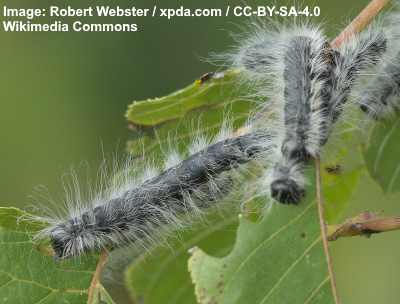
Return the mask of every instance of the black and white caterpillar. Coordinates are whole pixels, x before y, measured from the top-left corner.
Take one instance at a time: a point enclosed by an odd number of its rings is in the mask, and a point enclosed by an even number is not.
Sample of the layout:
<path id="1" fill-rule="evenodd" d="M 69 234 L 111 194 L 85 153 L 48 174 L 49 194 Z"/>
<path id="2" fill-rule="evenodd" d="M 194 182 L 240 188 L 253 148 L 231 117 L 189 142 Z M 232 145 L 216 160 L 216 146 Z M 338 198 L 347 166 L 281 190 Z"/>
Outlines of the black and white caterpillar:
<path id="1" fill-rule="evenodd" d="M 383 27 L 388 38 L 387 49 L 379 65 L 369 73 L 373 76 L 368 78 L 367 83 L 357 87 L 354 93 L 356 99 L 359 104 L 362 111 L 375 120 L 383 119 L 392 116 L 400 111 L 400 17 L 398 12 L 395 12 L 383 26 Z"/>
<path id="2" fill-rule="evenodd" d="M 116 185 L 110 185 L 110 189 L 105 189 L 101 195 L 97 195 L 88 202 L 81 204 L 65 218 L 54 219 L 45 219 L 52 225 L 41 233 L 41 237 L 50 237 L 51 243 L 57 258 L 67 258 L 87 252 L 133 244 L 145 246 L 156 240 L 162 230 L 167 226 L 181 227 L 185 222 L 183 215 L 199 215 L 204 209 L 212 207 L 219 200 L 230 192 L 233 175 L 250 161 L 260 159 L 264 160 L 270 152 L 272 134 L 262 130 L 254 130 L 238 137 L 224 139 L 210 145 L 176 164 L 172 164 L 171 161 L 167 161 L 165 170 L 161 173 L 149 175 L 145 174 L 141 182 L 128 177 L 123 178 L 124 182 L 115 189 Z"/>
<path id="3" fill-rule="evenodd" d="M 339 48 L 332 48 L 319 28 L 307 26 L 272 29 L 257 26 L 255 33 L 241 43 L 238 51 L 230 55 L 233 66 L 244 70 L 245 81 L 257 82 L 258 96 L 268 100 L 263 106 L 265 111 L 273 112 L 276 121 L 269 123 L 280 132 L 274 144 L 276 161 L 270 173 L 270 192 L 272 197 L 281 203 L 298 203 L 305 193 L 305 182 L 303 176 L 304 167 L 310 159 L 318 156 L 327 141 L 335 123 L 339 119 L 353 86 L 359 75 L 378 63 L 386 48 L 387 39 L 380 29 L 373 27 L 350 40 Z"/>
<path id="4" fill-rule="evenodd" d="M 378 27 L 373 26 L 363 33 L 355 36 L 339 48 L 333 48 L 326 37 L 318 27 L 306 25 L 281 27 L 255 26 L 250 36 L 238 40 L 239 46 L 230 56 L 231 67 L 242 69 L 243 80 L 256 87 L 256 97 L 264 100 L 257 112 L 251 117 L 245 133 L 240 136 L 221 130 L 224 135 L 216 140 L 196 149 L 184 160 L 178 158 L 176 153 L 172 153 L 161 171 L 150 174 L 144 174 L 142 178 L 132 178 L 127 175 L 119 185 L 110 185 L 92 197 L 82 202 L 78 201 L 65 217 L 44 218 L 51 225 L 40 233 L 40 237 L 49 237 L 57 258 L 67 258 L 98 250 L 133 244 L 144 246 L 162 237 L 160 231 L 167 231 L 166 227 L 180 227 L 187 223 L 187 216 L 201 216 L 204 210 L 214 207 L 234 190 L 233 181 L 250 162 L 257 161 L 265 172 L 263 185 L 267 184 L 271 197 L 279 202 L 297 204 L 304 197 L 306 183 L 303 172 L 310 159 L 318 157 L 329 138 L 335 124 L 340 117 L 359 77 L 379 63 L 387 48 L 387 34 Z M 397 83 L 399 75 L 386 66 L 381 69 Z M 376 100 L 364 102 L 369 111 L 375 106 Z M 375 92 L 380 94 L 385 91 L 386 82 L 382 80 L 381 88 Z"/>

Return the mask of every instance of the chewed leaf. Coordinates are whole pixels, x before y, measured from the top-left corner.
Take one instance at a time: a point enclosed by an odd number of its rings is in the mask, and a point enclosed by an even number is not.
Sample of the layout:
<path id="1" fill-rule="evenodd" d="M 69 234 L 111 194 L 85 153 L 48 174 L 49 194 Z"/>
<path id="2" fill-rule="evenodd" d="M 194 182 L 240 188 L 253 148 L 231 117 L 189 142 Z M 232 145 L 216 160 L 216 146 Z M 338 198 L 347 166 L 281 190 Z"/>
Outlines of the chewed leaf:
<path id="1" fill-rule="evenodd" d="M 126 281 L 135 303 L 141 300 L 145 303 L 158 304 L 171 304 L 175 303 L 196 304 L 193 284 L 191 282 L 189 273 L 187 270 L 187 261 L 189 257 L 189 249 L 196 245 L 200 246 L 209 252 L 220 255 L 227 254 L 231 249 L 234 242 L 235 234 L 235 230 L 237 226 L 237 217 L 234 213 L 223 218 L 219 216 L 208 217 L 208 222 L 216 223 L 211 227 L 206 224 L 199 224 L 180 235 L 179 240 L 173 242 L 169 248 L 162 247 L 156 248 L 147 254 L 143 255 L 132 264 L 127 271 L 126 276 Z"/>
<path id="2" fill-rule="evenodd" d="M 33 233 L 38 231 L 46 227 L 46 224 L 37 220 L 34 220 L 32 215 L 27 212 L 17 208 L 13 207 L 0 207 L 0 227 L 8 230 L 24 232 L 29 233 Z"/>
<path id="3" fill-rule="evenodd" d="M 273 204 L 271 208 L 258 223 L 251 222 L 243 216 L 240 221 L 234 249 L 226 256 L 222 258 L 206 254 L 200 249 L 195 249 L 189 261 L 189 268 L 192 279 L 195 285 L 197 301 L 201 303 L 225 304 L 232 303 L 258 303 L 262 304 L 283 303 L 301 304 L 308 303 L 328 304 L 333 302 L 324 254 L 321 241 L 317 207 L 314 199 L 313 174 L 309 173 L 310 186 L 306 200 L 298 206 L 290 206 L 278 204 Z M 356 188 L 362 169 L 359 164 L 360 154 L 357 149 L 351 150 L 345 145 L 342 152 L 322 164 L 322 171 L 330 167 L 332 162 L 337 166 L 334 171 L 324 172 L 323 188 L 330 220 L 334 220 L 349 201 L 353 192 Z"/>
<path id="4" fill-rule="evenodd" d="M 198 80 L 187 87 L 164 97 L 159 98 L 133 102 L 129 107 L 126 116 L 129 122 L 134 126 L 146 127 L 158 125 L 173 120 L 177 120 L 183 117 L 191 111 L 203 108 L 208 108 L 223 104 L 231 103 L 240 98 L 234 93 L 239 91 L 237 89 L 238 71 L 229 71 L 217 73 L 202 80 Z"/>
<path id="5" fill-rule="evenodd" d="M 228 303 L 325 303 L 333 303 L 329 287 L 329 282 L 319 229 L 316 204 L 310 196 L 307 202 L 298 207 L 294 206 L 273 205 L 271 209 L 259 223 L 253 223 L 243 218 L 241 219 L 235 246 L 232 252 L 224 258 L 218 258 L 207 255 L 201 249 L 195 249 L 189 261 L 189 267 L 193 281 L 196 286 L 196 295 L 199 303 L 211 303 L 215 304 Z"/>
<path id="6" fill-rule="evenodd" d="M 400 147 L 399 143 L 400 137 L 400 116 L 395 119 L 390 121 L 376 123 L 376 124 L 372 130 L 368 143 L 363 152 L 367 167 L 368 170 L 371 176 L 382 188 L 386 193 L 396 192 L 400 191 Z"/>
<path id="7" fill-rule="evenodd" d="M 163 153 L 171 148 L 171 142 L 176 150 L 184 153 L 191 142 L 198 136 L 205 136 L 209 138 L 219 132 L 222 122 L 228 119 L 233 128 L 239 128 L 245 122 L 254 103 L 243 97 L 247 94 L 238 88 L 237 81 L 239 76 L 237 71 L 226 71 L 228 72 L 214 74 L 208 78 L 203 78 L 175 93 L 155 99 L 136 101 L 129 106 L 126 116 L 133 131 L 133 139 L 128 144 L 128 150 L 134 155 L 141 155 L 145 150 L 146 156 L 150 156 L 157 161 L 164 157 Z M 250 91 L 246 88 L 245 92 Z"/>
<path id="8" fill-rule="evenodd" d="M 141 154 L 145 149 L 146 155 L 150 155 L 156 159 L 162 157 L 159 153 L 163 151 L 168 151 L 172 142 L 178 151 L 184 152 L 196 136 L 203 136 L 210 137 L 218 133 L 224 119 L 226 119 L 228 114 L 233 128 L 237 128 L 243 125 L 251 108 L 251 103 L 243 100 L 236 100 L 228 105 L 223 104 L 217 105 L 211 109 L 205 108 L 189 112 L 184 118 L 177 120 L 171 120 L 166 122 L 161 125 L 148 128 L 145 133 L 136 136 L 140 137 L 129 142 L 128 149 L 134 155 Z M 140 132 L 135 129 L 137 135 Z"/>
<path id="9" fill-rule="evenodd" d="M 88 290 L 96 264 L 96 258 L 92 257 L 83 257 L 79 259 L 59 262 L 55 262 L 53 258 L 45 255 L 34 249 L 29 235 L 21 232 L 9 231 L 2 229 L 0 233 L 0 303 L 7 303 L 19 304 L 34 303 L 49 304 L 68 303 L 75 304 L 86 303 L 87 300 Z"/>

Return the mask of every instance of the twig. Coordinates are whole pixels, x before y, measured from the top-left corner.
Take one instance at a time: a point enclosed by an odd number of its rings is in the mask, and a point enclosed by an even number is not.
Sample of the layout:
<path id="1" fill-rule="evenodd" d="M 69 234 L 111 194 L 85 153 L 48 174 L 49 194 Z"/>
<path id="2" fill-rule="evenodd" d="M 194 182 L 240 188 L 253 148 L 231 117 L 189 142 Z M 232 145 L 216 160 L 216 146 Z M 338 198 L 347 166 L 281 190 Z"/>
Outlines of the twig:
<path id="1" fill-rule="evenodd" d="M 340 302 L 337 290 L 336 281 L 333 269 L 332 260 L 329 250 L 327 234 L 327 227 L 324 220 L 325 216 L 324 215 L 324 205 L 322 195 L 321 177 L 320 170 L 320 159 L 317 157 L 315 160 L 316 190 L 317 200 L 319 219 L 321 233 L 324 252 L 325 253 L 330 280 L 332 292 L 334 298 L 335 304 L 340 304 Z"/>
<path id="2" fill-rule="evenodd" d="M 108 256 L 108 252 L 105 250 L 103 250 L 100 255 L 99 258 L 96 268 L 91 281 L 90 286 L 88 290 L 88 297 L 87 304 L 93 304 L 94 302 L 94 298 L 95 292 L 97 288 L 100 283 L 101 272 L 107 261 Z"/>
<path id="3" fill-rule="evenodd" d="M 350 39 L 357 33 L 362 31 L 374 18 L 390 0 L 372 0 L 352 22 L 330 43 L 334 47 L 340 47 L 340 45 Z M 335 304 L 340 304 L 333 267 L 332 260 L 329 250 L 327 232 L 327 228 L 325 221 L 321 184 L 320 163 L 318 156 L 315 160 L 316 184 L 317 200 L 320 226 L 323 245 L 327 263 L 328 271 L 330 279 L 332 292 L 334 298 Z"/>
<path id="4" fill-rule="evenodd" d="M 359 215 L 353 218 L 346 220 L 343 224 L 339 225 L 329 225 L 327 228 L 328 233 L 327 237 L 328 241 L 334 241 L 341 237 L 364 236 L 370 237 L 373 233 L 374 234 L 396 230 L 400 230 L 400 216 L 386 217 L 380 217 L 370 212 L 364 212 Z"/>
<path id="5" fill-rule="evenodd" d="M 343 43 L 349 39 L 355 34 L 362 31 L 374 18 L 391 0 L 372 0 L 361 12 L 330 44 L 334 47 L 339 47 Z"/>

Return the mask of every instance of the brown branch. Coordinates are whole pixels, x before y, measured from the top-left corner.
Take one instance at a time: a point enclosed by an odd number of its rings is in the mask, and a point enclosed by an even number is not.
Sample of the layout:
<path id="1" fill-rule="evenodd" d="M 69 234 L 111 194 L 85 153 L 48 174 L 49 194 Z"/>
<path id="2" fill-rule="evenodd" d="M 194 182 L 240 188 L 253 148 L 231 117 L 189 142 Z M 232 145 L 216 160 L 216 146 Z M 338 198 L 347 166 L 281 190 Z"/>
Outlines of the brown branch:
<path id="1" fill-rule="evenodd" d="M 334 47 L 338 47 L 342 44 L 348 40 L 355 34 L 362 31 L 379 13 L 391 0 L 372 0 L 350 24 L 330 43 Z"/>
<path id="2" fill-rule="evenodd" d="M 335 304 L 340 304 L 333 267 L 332 260 L 329 250 L 327 231 L 327 226 L 325 222 L 324 205 L 322 195 L 321 179 L 320 160 L 317 156 L 315 160 L 316 184 L 317 199 L 319 219 L 320 226 L 323 245 L 327 263 L 328 271 L 330 279 L 332 292 L 334 298 Z M 330 43 L 334 47 L 339 47 L 353 36 L 364 29 L 384 7 L 391 0 L 372 0 L 352 22 Z M 349 231 L 343 228 L 348 226 L 345 225 L 338 228 L 336 231 Z M 350 223 L 349 227 L 360 227 Z"/>
<path id="3" fill-rule="evenodd" d="M 103 250 L 100 255 L 99 258 L 96 268 L 91 281 L 90 286 L 88 290 L 88 297 L 87 304 L 93 304 L 95 299 L 95 293 L 100 283 L 100 281 L 101 273 L 107 261 L 108 256 L 108 252 L 105 250 Z"/>
<path id="4" fill-rule="evenodd" d="M 380 217 L 373 213 L 369 212 L 364 212 L 359 215 L 353 218 L 347 220 L 343 223 L 339 225 L 330 225 L 327 227 L 328 233 L 327 237 L 329 241 L 334 241 L 341 237 L 364 236 L 369 237 L 373 234 L 397 230 L 400 230 L 400 216 L 386 217 Z"/>

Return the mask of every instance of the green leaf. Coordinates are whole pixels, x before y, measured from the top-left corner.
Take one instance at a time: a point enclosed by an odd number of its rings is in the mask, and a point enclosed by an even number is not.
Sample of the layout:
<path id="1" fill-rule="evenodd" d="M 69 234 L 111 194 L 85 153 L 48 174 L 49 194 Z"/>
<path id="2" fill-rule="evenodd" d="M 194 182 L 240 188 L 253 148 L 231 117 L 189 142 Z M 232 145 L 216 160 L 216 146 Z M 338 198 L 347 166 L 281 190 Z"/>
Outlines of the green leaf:
<path id="1" fill-rule="evenodd" d="M 53 257 L 44 255 L 40 252 L 34 249 L 34 245 L 29 234 L 16 231 L 9 231 L 2 229 L 0 233 L 0 303 L 24 304 L 29 303 L 51 304 L 66 303 L 76 304 L 81 303 L 86 303 L 87 299 L 88 289 L 96 264 L 96 259 L 92 257 L 83 257 L 66 261 L 58 262 L 54 261 Z"/>
<path id="2" fill-rule="evenodd" d="M 358 185 L 362 171 L 361 167 L 358 169 L 350 171 L 346 174 L 328 173 L 325 167 L 322 175 L 324 188 L 323 189 L 323 195 L 325 203 L 325 218 L 328 223 L 335 222 L 335 221 L 348 204 L 350 199 Z M 328 165 L 328 171 L 330 172 L 329 167 Z M 342 168 L 338 170 L 343 170 Z"/>
<path id="3" fill-rule="evenodd" d="M 237 128 L 243 125 L 252 107 L 253 103 L 243 97 L 242 91 L 238 89 L 237 84 L 239 76 L 236 71 L 227 71 L 205 81 L 198 81 L 177 92 L 161 98 L 133 102 L 129 107 L 126 116 L 133 130 L 133 139 L 128 144 L 128 150 L 134 155 L 141 155 L 145 146 L 146 157 L 152 157 L 156 162 L 163 159 L 165 152 L 169 150 L 172 144 L 175 149 L 182 153 L 186 151 L 188 146 L 196 136 L 205 135 L 209 137 L 215 135 L 220 129 L 221 123 L 229 117 L 233 127 Z"/>
<path id="4" fill-rule="evenodd" d="M 97 285 L 95 288 L 94 294 L 94 298 L 91 304 L 116 304 L 111 297 L 107 291 L 102 284 L 97 284 Z"/>
<path id="5" fill-rule="evenodd" d="M 209 256 L 199 249 L 195 249 L 189 263 L 189 267 L 193 280 L 196 285 L 196 295 L 199 303 L 305 303 L 314 299 L 313 295 L 320 297 L 320 303 L 332 303 L 328 287 L 329 285 L 319 228 L 315 223 L 318 222 L 316 204 L 310 199 L 307 204 L 303 204 L 299 207 L 276 205 L 265 216 L 260 223 L 252 223 L 245 219 L 241 219 L 235 248 L 229 255 L 223 258 L 217 258 Z"/>
<path id="6" fill-rule="evenodd" d="M 382 122 L 377 122 L 374 126 L 370 135 L 369 140 L 363 151 L 364 156 L 368 171 L 371 176 L 382 188 L 387 193 L 397 192 L 400 191 L 400 165 L 399 161 L 400 149 L 399 141 L 400 137 L 400 116 L 395 119 Z"/>
<path id="7" fill-rule="evenodd" d="M 33 233 L 38 231 L 46 227 L 46 224 L 38 220 L 34 220 L 34 216 L 27 212 L 17 208 L 13 207 L 0 207 L 0 227 L 10 230 L 24 232 L 29 232 Z"/>
<path id="8" fill-rule="evenodd" d="M 221 258 L 208 255 L 200 249 L 195 249 L 189 261 L 189 266 L 193 282 L 196 286 L 196 295 L 199 303 L 211 303 L 215 304 L 230 303 L 257 303 L 261 304 L 278 303 L 333 303 L 319 228 L 317 207 L 314 199 L 315 195 L 312 185 L 307 193 L 307 199 L 298 206 L 287 206 L 275 203 L 266 211 L 264 217 L 257 223 L 251 222 L 245 218 L 241 218 L 237 235 L 235 247 L 229 255 Z M 343 206 L 345 201 L 349 199 L 348 191 L 342 187 L 342 183 L 330 183 L 330 191 L 337 193 L 336 202 Z M 343 168 L 339 175 L 343 178 L 352 180 L 358 175 L 358 169 L 346 169 L 351 167 L 346 161 L 342 161 Z"/>
<path id="9" fill-rule="evenodd" d="M 87 256 L 60 262 L 56 262 L 53 257 L 53 251 L 45 241 L 38 243 L 33 241 L 33 234 L 46 227 L 45 223 L 35 219 L 31 214 L 17 208 L 9 207 L 0 207 L 0 254 L 0 303 L 27 303 L 29 298 L 29 303 L 69 303 L 74 304 L 87 303 L 88 290 L 97 261 L 96 256 Z M 115 304 L 100 283 L 99 283 L 94 292 L 95 296 L 93 304 L 100 303 Z"/>
<path id="10" fill-rule="evenodd" d="M 205 81 L 198 80 L 185 88 L 164 97 L 133 102 L 129 107 L 126 116 L 132 125 L 142 127 L 159 125 L 166 122 L 183 118 L 191 111 L 204 109 L 209 110 L 216 106 L 232 102 L 238 96 L 233 92 L 237 92 L 238 72 L 233 70 L 225 72 L 217 73 L 209 79 Z"/>
<path id="11" fill-rule="evenodd" d="M 326 304 L 333 303 L 327 271 L 327 267 L 321 241 L 318 215 L 316 203 L 314 199 L 315 195 L 313 172 L 308 173 L 309 186 L 307 199 L 298 206 L 288 206 L 274 203 L 258 223 L 253 223 L 245 218 L 241 218 L 234 249 L 227 256 L 220 258 L 208 255 L 200 249 L 195 249 L 189 261 L 189 267 L 196 290 L 196 296 L 199 303 L 211 303 L 215 304 L 230 303 L 293 303 L 313 303 Z M 321 166 L 321 172 L 323 180 L 323 193 L 329 221 L 335 220 L 350 200 L 354 191 L 357 187 L 360 176 L 364 169 L 360 149 L 355 149 L 361 142 L 355 133 L 350 134 L 342 132 L 344 126 L 338 125 L 336 132 L 331 136 L 337 139 L 332 141 L 326 146 Z"/>
<path id="12" fill-rule="evenodd" d="M 355 190 L 356 190 L 362 174 L 365 170 L 365 164 L 361 152 L 361 148 L 366 139 L 356 129 L 351 132 L 346 132 L 347 127 L 345 122 L 337 125 L 332 135 L 331 139 L 324 148 L 324 152 L 322 156 L 321 172 L 321 176 L 323 183 L 323 196 L 325 203 L 325 218 L 328 223 L 333 223 L 341 214 L 349 203 Z"/>
<path id="13" fill-rule="evenodd" d="M 210 252 L 217 255 L 223 255 L 228 253 L 233 246 L 237 224 L 237 215 L 232 215 L 221 218 L 221 216 L 212 215 L 207 218 L 207 223 L 214 223 L 212 227 L 204 223 L 200 224 L 185 232 L 180 232 L 179 240 L 171 241 L 170 246 L 166 247 L 158 247 L 143 255 L 130 266 L 126 274 L 126 282 L 130 290 L 134 301 L 154 304 L 159 303 L 167 304 L 196 303 L 194 292 L 194 287 L 191 282 L 189 273 L 187 270 L 187 261 L 189 257 L 189 251 L 193 246 L 198 245 Z"/>

